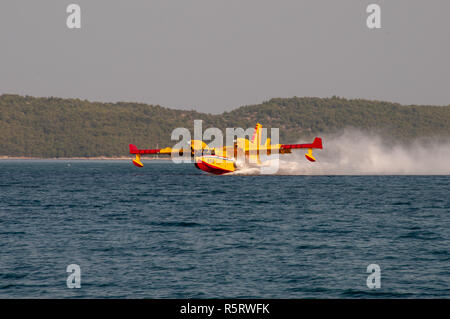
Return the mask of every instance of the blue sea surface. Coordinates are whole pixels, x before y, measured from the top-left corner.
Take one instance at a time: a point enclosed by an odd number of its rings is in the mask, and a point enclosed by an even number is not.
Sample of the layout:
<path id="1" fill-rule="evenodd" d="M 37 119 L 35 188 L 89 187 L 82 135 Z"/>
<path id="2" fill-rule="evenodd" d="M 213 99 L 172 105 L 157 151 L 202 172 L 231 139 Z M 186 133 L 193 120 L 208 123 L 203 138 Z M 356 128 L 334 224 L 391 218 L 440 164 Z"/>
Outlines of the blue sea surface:
<path id="1" fill-rule="evenodd" d="M 381 298 L 450 298 L 450 176 L 210 176 L 188 164 L 174 164 L 170 162 L 147 162 L 144 168 L 138 169 L 128 162 L 112 161 L 0 161 L 0 298 Z M 81 269 L 81 289 L 68 289 L 66 282 L 68 275 L 66 269 L 69 264 L 78 264 Z M 366 284 L 368 264 L 378 264 L 381 269 L 381 289 L 369 289 Z"/>

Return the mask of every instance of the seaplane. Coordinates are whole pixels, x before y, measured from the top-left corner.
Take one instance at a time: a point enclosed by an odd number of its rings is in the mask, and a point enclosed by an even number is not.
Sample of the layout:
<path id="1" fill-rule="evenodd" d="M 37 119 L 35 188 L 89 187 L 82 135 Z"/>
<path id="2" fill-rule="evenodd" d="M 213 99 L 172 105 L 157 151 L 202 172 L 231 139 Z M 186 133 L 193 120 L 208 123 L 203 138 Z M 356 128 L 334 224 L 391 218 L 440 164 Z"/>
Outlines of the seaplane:
<path id="1" fill-rule="evenodd" d="M 136 156 L 131 162 L 137 167 L 142 168 L 144 165 L 141 160 L 141 156 L 145 155 L 149 155 L 190 156 L 197 168 L 206 172 L 218 175 L 233 173 L 248 164 L 259 166 L 264 164 L 261 160 L 262 154 L 270 156 L 272 154 L 289 154 L 296 149 L 307 149 L 305 156 L 309 162 L 313 162 L 317 161 L 312 152 L 314 149 L 323 149 L 322 138 L 316 137 L 310 144 L 271 144 L 271 139 L 268 137 L 262 142 L 262 125 L 257 122 L 251 140 L 239 137 L 234 140 L 234 145 L 218 147 L 212 147 L 200 140 L 191 140 L 186 148 L 174 148 L 168 147 L 160 149 L 138 149 L 134 144 L 129 144 L 129 153 Z M 244 159 L 243 163 L 239 159 Z"/>

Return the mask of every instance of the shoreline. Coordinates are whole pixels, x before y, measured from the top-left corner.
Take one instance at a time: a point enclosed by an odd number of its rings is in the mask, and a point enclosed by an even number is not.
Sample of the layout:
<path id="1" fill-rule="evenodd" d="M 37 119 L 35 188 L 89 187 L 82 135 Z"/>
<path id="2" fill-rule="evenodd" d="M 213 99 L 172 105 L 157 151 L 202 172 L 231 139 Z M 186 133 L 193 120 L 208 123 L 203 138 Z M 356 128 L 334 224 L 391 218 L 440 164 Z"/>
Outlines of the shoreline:
<path id="1" fill-rule="evenodd" d="M 0 160 L 67 160 L 110 160 L 114 161 L 127 160 L 131 160 L 134 158 L 131 156 L 124 156 L 108 157 L 104 156 L 92 157 L 36 157 L 16 156 L 0 156 Z M 171 158 L 165 158 L 147 157 L 149 158 L 145 158 L 145 160 L 163 160 L 161 161 L 171 160 Z"/>

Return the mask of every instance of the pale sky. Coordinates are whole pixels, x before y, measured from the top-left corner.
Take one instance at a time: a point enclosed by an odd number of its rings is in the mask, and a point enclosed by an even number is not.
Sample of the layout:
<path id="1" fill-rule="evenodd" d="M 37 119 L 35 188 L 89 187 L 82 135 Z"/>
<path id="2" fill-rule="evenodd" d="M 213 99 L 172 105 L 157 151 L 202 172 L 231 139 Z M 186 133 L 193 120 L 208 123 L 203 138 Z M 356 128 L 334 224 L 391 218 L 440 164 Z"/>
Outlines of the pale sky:
<path id="1" fill-rule="evenodd" d="M 134 0 L 39 0 L 1 0 L 0 5 L 0 93 L 14 93 L 23 95 L 69 97 L 100 101 L 132 101 L 214 113 L 228 111 L 242 105 L 259 103 L 274 97 L 310 96 L 378 99 L 406 104 L 450 105 L 450 0 L 387 0 L 383 1 L 367 0 Z M 381 5 L 381 29 L 368 30 L 366 8 L 371 2 Z M 66 8 L 71 2 L 81 6 L 81 29 L 68 29 Z"/>

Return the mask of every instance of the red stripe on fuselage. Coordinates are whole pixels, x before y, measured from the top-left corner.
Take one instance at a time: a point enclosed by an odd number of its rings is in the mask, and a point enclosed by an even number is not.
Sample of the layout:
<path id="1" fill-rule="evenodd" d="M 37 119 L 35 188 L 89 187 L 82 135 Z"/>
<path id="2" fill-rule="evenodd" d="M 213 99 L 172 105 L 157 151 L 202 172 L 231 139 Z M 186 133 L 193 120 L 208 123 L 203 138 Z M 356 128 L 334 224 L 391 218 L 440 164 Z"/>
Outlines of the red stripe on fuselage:
<path id="1" fill-rule="evenodd" d="M 210 173 L 214 174 L 219 175 L 231 172 L 233 171 L 223 169 L 212 165 L 201 160 L 197 162 L 196 165 L 197 168 Z"/>

